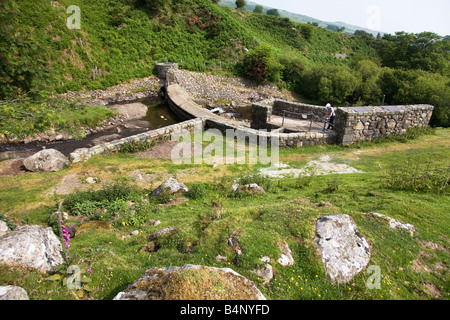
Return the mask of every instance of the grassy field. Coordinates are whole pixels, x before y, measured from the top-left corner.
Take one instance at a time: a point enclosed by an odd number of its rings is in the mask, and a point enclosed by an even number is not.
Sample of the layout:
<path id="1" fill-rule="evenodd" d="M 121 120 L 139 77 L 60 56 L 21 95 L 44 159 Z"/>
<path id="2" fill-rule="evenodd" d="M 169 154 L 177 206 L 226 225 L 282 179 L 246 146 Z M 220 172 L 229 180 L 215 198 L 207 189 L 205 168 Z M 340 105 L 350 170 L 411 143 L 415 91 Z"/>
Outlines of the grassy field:
<path id="1" fill-rule="evenodd" d="M 348 300 L 359 299 L 392 300 L 449 299 L 450 217 L 449 189 L 445 185 L 449 170 L 450 130 L 436 129 L 431 133 L 405 141 L 382 141 L 349 147 L 317 146 L 280 150 L 280 161 L 294 169 L 304 168 L 311 161 L 329 155 L 331 163 L 348 165 L 364 173 L 320 175 L 305 177 L 265 178 L 259 175 L 260 165 L 176 165 L 167 159 L 138 158 L 133 154 L 115 154 L 95 157 L 86 162 L 56 173 L 21 173 L 15 177 L 0 176 L 1 215 L 13 226 L 19 222 L 55 226 L 55 220 L 50 217 L 56 210 L 58 202 L 64 200 L 63 210 L 72 214 L 66 223 L 80 225 L 82 220 L 108 222 L 111 228 L 98 222 L 72 239 L 68 250 L 69 264 L 81 266 L 84 271 L 84 290 L 69 290 L 59 278 L 30 271 L 0 265 L 0 285 L 11 284 L 22 286 L 32 299 L 111 299 L 149 268 L 193 264 L 231 268 L 253 281 L 269 300 Z M 379 266 L 382 276 L 380 289 L 369 290 L 366 285 L 371 273 L 363 271 L 347 284 L 332 284 L 326 274 L 314 241 L 316 221 L 320 216 L 346 213 L 355 220 L 359 231 L 369 242 L 371 250 L 370 265 Z M 174 177 L 186 184 L 191 190 L 184 196 L 148 198 L 149 194 L 168 177 Z M 267 191 L 262 196 L 232 192 L 232 184 L 238 179 L 256 182 Z M 415 236 L 404 230 L 391 230 L 387 222 L 362 213 L 377 212 L 415 226 Z M 52 192 L 66 177 L 75 175 L 83 191 L 70 191 L 70 195 L 56 195 Z M 252 271 L 264 265 L 258 258 L 270 256 L 275 277 L 267 285 Z M 277 245 L 284 242 L 289 245 L 296 263 L 290 267 L 283 267 L 276 262 L 281 252 Z M 168 227 L 178 228 L 178 233 L 163 237 L 154 243 L 156 251 L 148 252 L 148 237 L 156 231 Z M 239 256 L 227 245 L 227 237 L 236 230 L 240 232 L 239 241 L 243 254 Z M 96 177 L 99 183 L 91 185 L 85 183 L 87 177 Z M 139 235 L 121 238 L 133 230 L 139 230 Z M 219 254 L 228 258 L 224 263 L 214 259 Z M 148 219 L 160 220 L 161 224 L 155 227 Z M 135 179 L 138 173 L 144 179 Z"/>

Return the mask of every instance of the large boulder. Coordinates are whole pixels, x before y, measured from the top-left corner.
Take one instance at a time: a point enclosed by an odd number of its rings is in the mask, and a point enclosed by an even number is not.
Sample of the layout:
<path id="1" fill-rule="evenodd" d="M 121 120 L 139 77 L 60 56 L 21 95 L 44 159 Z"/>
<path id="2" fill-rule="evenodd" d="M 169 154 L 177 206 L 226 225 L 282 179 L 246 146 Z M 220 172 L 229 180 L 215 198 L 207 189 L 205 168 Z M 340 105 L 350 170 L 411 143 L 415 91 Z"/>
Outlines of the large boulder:
<path id="1" fill-rule="evenodd" d="M 62 169 L 70 164 L 68 158 L 66 157 L 60 152 L 54 149 L 45 149 L 25 159 L 23 163 L 27 170 L 35 172 L 39 171 L 44 172 L 54 172 L 58 171 Z"/>
<path id="2" fill-rule="evenodd" d="M 342 283 L 346 283 L 367 266 L 370 259 L 370 249 L 366 239 L 359 234 L 357 227 L 353 219 L 347 215 L 333 215 L 319 218 L 316 224 L 316 237 L 315 241 L 319 248 L 326 271 L 333 282 Z"/>
<path id="3" fill-rule="evenodd" d="M 23 288 L 16 286 L 0 286 L 0 300 L 29 300 L 29 298 L 27 293 Z"/>
<path id="4" fill-rule="evenodd" d="M 188 192 L 188 189 L 186 185 L 172 178 L 170 178 L 165 181 L 157 188 L 152 192 L 151 196 L 159 196 L 163 194 L 163 192 L 165 192 L 169 194 L 174 194 Z"/>
<path id="5" fill-rule="evenodd" d="M 0 261 L 10 265 L 16 265 L 34 268 L 44 272 L 49 271 L 54 267 L 62 264 L 64 261 L 61 254 L 62 248 L 60 241 L 53 232 L 51 228 L 46 228 L 36 225 L 27 225 L 7 233 L 0 237 Z"/>
<path id="6" fill-rule="evenodd" d="M 9 286 L 0 286 L 0 300 L 29 300 L 29 299 L 27 292 L 22 288 L 17 286 L 13 286 L 11 285 Z"/>
<path id="7" fill-rule="evenodd" d="M 139 279 L 122 292 L 121 291 L 113 300 L 267 300 L 251 281 L 228 268 L 218 268 L 194 265 L 187 265 L 180 267 L 156 268 L 147 270 Z"/>

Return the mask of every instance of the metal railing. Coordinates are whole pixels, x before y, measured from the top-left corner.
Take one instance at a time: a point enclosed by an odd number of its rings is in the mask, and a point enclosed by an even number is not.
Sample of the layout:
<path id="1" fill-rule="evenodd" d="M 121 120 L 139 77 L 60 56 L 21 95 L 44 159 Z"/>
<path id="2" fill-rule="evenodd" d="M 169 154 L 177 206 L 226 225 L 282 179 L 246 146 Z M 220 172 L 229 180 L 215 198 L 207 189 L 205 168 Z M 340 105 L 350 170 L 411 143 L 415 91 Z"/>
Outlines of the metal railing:
<path id="1" fill-rule="evenodd" d="M 285 110 L 283 110 L 283 114 L 282 127 L 283 127 L 285 122 L 286 114 L 296 115 L 298 116 L 305 117 L 307 118 L 303 120 L 306 120 L 310 117 L 310 125 L 309 130 L 311 131 L 313 123 L 318 125 L 321 126 L 323 125 L 322 131 L 325 131 L 328 123 L 328 119 L 324 118 L 320 118 L 321 121 L 320 122 L 315 120 L 316 117 L 319 117 L 312 113 L 298 113 Z M 301 120 L 303 119 L 295 119 L 297 120 Z"/>

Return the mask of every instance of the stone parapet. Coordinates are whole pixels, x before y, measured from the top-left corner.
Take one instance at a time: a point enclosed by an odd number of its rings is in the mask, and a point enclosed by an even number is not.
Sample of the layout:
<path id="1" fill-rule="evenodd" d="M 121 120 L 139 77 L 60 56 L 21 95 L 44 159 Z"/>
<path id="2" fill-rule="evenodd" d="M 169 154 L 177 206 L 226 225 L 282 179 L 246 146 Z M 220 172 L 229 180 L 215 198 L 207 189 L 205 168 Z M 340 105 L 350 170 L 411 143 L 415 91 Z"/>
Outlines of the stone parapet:
<path id="1" fill-rule="evenodd" d="M 70 154 L 69 158 L 72 163 L 78 163 L 87 161 L 90 158 L 96 155 L 117 152 L 126 143 L 170 139 L 172 133 L 179 132 L 184 129 L 192 132 L 195 128 L 199 128 L 203 129 L 204 123 L 202 119 L 197 118 L 186 121 L 165 127 L 124 138 L 101 144 L 90 148 L 81 148 L 76 150 Z"/>
<path id="2" fill-rule="evenodd" d="M 324 106 L 320 106 L 312 105 L 301 103 L 291 102 L 283 100 L 278 100 L 278 99 L 273 102 L 272 114 L 276 115 L 283 116 L 283 112 L 286 111 L 294 113 L 303 114 L 313 114 L 317 117 L 321 118 L 325 118 L 327 114 L 327 108 Z M 304 119 L 300 116 L 295 114 L 289 114 L 289 118 L 300 119 Z"/>
<path id="3" fill-rule="evenodd" d="M 428 126 L 431 118 L 434 107 L 430 105 L 421 104 L 423 105 L 393 106 L 353 107 L 337 108 L 336 115 L 335 129 L 337 133 L 337 143 L 344 145 L 351 144 L 358 141 L 369 141 L 378 138 L 386 137 L 393 134 L 398 135 L 406 134 L 408 128 L 422 128 Z"/>
<path id="4" fill-rule="evenodd" d="M 169 70 L 177 71 L 178 69 L 178 64 L 176 63 L 158 63 L 154 66 L 156 67 L 158 77 L 163 80 L 166 80 L 166 76 Z"/>

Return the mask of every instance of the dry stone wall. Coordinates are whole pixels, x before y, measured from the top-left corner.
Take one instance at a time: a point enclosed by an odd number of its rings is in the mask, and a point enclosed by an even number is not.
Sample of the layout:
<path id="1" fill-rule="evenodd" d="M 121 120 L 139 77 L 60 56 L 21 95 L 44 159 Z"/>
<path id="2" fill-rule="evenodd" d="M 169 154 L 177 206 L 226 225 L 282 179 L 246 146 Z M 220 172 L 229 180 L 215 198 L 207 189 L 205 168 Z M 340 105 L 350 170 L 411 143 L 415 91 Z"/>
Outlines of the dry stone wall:
<path id="1" fill-rule="evenodd" d="M 76 163 L 83 162 L 96 155 L 110 153 L 118 151 L 126 143 L 144 141 L 149 141 L 170 139 L 172 133 L 181 131 L 182 130 L 187 130 L 192 133 L 197 128 L 203 128 L 204 124 L 203 120 L 196 118 L 183 122 L 147 132 L 101 144 L 90 148 L 83 148 L 75 150 L 69 157 L 72 163 Z"/>
<path id="2" fill-rule="evenodd" d="M 327 113 L 327 108 L 324 106 L 318 106 L 301 103 L 290 102 L 283 100 L 275 100 L 273 103 L 273 107 L 272 114 L 276 115 L 283 116 L 283 111 L 287 111 L 295 113 L 306 114 L 313 114 L 320 118 L 325 118 Z M 290 114 L 289 117 L 296 119 L 304 119 L 300 116 L 295 114 Z"/>
<path id="3" fill-rule="evenodd" d="M 159 78 L 165 80 L 166 80 L 166 76 L 168 71 L 170 70 L 177 71 L 178 69 L 178 64 L 176 63 L 157 63 L 156 66 L 157 73 Z"/>
<path id="4" fill-rule="evenodd" d="M 296 146 L 301 147 L 307 145 L 316 145 L 334 142 L 334 132 L 322 133 L 306 133 L 302 132 L 290 133 L 285 133 L 277 131 L 275 126 L 268 124 L 267 116 L 270 116 L 273 103 L 276 100 L 268 100 L 253 105 L 253 111 L 261 110 L 260 115 L 255 117 L 255 120 L 260 121 L 260 126 L 250 128 L 246 126 L 237 124 L 234 122 L 211 113 L 200 107 L 190 100 L 188 94 L 177 82 L 176 70 L 169 70 L 166 75 L 166 85 L 167 99 L 170 109 L 183 119 L 189 119 L 195 117 L 203 119 L 206 128 L 211 128 L 218 129 L 225 134 L 227 130 L 234 130 L 242 136 L 251 137 L 256 137 L 270 144 L 272 139 L 278 139 L 280 147 L 291 147 Z"/>
<path id="5" fill-rule="evenodd" d="M 430 105 L 421 105 L 395 106 L 351 107 L 338 108 L 336 114 L 335 129 L 337 133 L 337 143 L 344 145 L 348 145 L 360 141 L 367 141 L 388 136 L 393 134 L 400 135 L 405 134 L 408 128 L 422 128 L 428 126 L 431 118 L 434 107 Z"/>
<path id="6" fill-rule="evenodd" d="M 336 116 L 334 132 L 332 135 L 330 131 L 323 132 L 327 136 L 326 143 L 335 143 L 343 145 L 348 145 L 360 141 L 369 141 L 378 138 L 386 137 L 392 134 L 399 135 L 405 134 L 408 128 L 428 127 L 434 108 L 432 105 L 421 104 L 423 105 L 393 106 L 348 107 L 336 108 Z M 272 115 L 283 115 L 283 111 L 288 111 L 302 114 L 307 113 L 313 113 L 318 118 L 324 118 L 326 115 L 326 107 L 309 105 L 300 103 L 295 103 L 282 100 L 267 100 L 262 102 L 253 104 L 252 119 L 252 128 L 273 130 L 277 128 L 269 122 Z M 312 143 L 319 143 L 322 141 L 315 139 Z M 289 114 L 289 118 L 295 118 L 295 115 Z"/>

